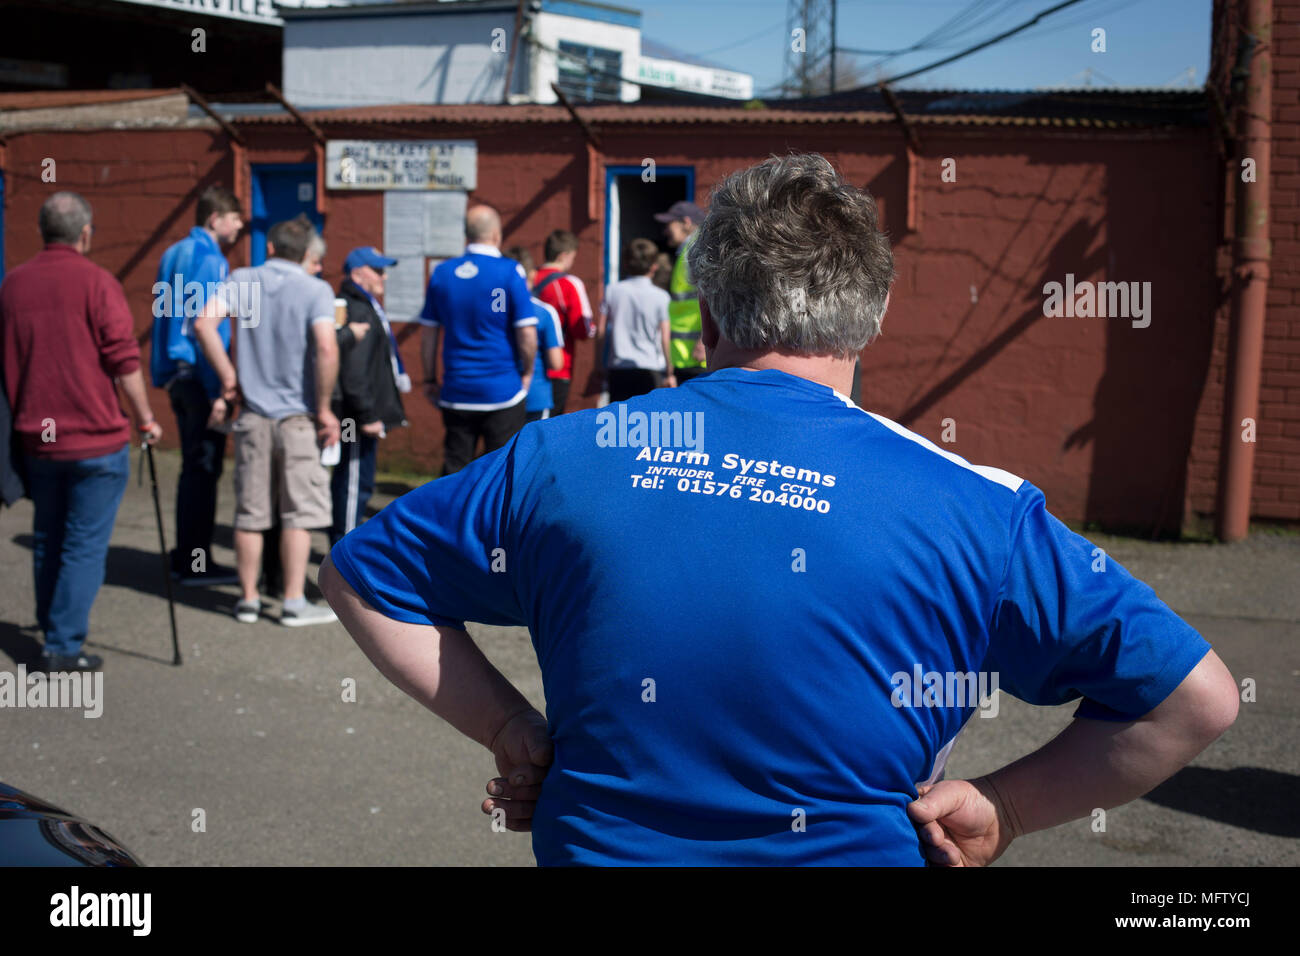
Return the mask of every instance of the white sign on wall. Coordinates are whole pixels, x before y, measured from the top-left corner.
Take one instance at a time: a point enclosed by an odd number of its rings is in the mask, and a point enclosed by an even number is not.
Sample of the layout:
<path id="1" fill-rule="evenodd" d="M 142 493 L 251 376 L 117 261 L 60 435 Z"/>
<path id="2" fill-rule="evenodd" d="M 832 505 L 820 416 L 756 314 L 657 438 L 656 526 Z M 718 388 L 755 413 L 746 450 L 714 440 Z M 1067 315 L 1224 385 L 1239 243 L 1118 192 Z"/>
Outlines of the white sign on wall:
<path id="1" fill-rule="evenodd" d="M 752 75 L 643 56 L 639 58 L 638 78 L 641 82 L 675 89 L 741 99 L 750 99 L 753 95 L 753 80 Z"/>
<path id="2" fill-rule="evenodd" d="M 326 144 L 326 182 L 329 189 L 390 190 L 446 190 L 473 191 L 476 187 L 477 157 L 476 140 L 408 140 L 386 141 L 365 140 L 355 141 L 331 140 Z"/>
<path id="3" fill-rule="evenodd" d="M 465 245 L 464 224 L 468 196 L 463 192 L 453 191 L 423 192 L 391 191 L 384 194 L 383 250 L 386 255 L 399 259 L 398 264 L 388 270 L 385 294 L 385 309 L 391 321 L 405 321 L 417 317 L 423 305 L 425 290 L 425 264 L 427 259 L 439 260 L 461 255 Z"/>

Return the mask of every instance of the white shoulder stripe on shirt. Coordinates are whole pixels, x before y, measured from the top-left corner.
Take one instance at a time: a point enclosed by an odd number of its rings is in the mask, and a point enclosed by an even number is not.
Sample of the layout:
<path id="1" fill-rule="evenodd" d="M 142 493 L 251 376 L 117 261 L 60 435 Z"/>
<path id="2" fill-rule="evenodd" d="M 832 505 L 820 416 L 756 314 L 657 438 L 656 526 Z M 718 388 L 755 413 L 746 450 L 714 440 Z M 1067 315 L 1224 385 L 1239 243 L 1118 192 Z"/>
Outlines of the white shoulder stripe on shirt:
<path id="1" fill-rule="evenodd" d="M 564 278 L 570 281 L 577 293 L 581 304 L 582 313 L 584 318 L 589 318 L 593 315 L 589 300 L 586 292 L 584 283 L 576 276 L 570 274 Z"/>
<path id="2" fill-rule="evenodd" d="M 533 296 L 532 300 L 534 304 L 545 309 L 550 319 L 555 334 L 558 341 L 558 346 L 563 346 L 564 342 L 563 331 L 558 312 L 553 306 Z"/>
<path id="3" fill-rule="evenodd" d="M 903 426 L 878 414 L 861 409 L 847 396 L 832 389 L 835 395 L 848 406 L 868 415 L 881 424 L 895 433 L 987 479 L 1006 487 L 1013 492 L 1018 492 L 1024 481 L 1022 477 L 992 466 L 974 465 L 952 452 L 942 449 L 927 439 L 907 429 Z"/>

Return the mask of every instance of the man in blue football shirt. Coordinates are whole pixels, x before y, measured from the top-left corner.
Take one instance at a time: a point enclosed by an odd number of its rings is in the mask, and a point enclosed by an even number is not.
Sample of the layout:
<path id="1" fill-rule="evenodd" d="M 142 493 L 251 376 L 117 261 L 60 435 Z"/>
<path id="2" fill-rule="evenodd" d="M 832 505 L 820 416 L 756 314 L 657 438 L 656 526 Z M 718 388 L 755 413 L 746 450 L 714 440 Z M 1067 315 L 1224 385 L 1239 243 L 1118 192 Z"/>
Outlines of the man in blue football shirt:
<path id="1" fill-rule="evenodd" d="M 1235 720 L 1238 699 L 1232 676 L 1202 638 L 1114 561 L 1098 574 L 1092 545 L 1049 514 L 1041 490 L 1005 470 L 972 464 L 887 419 L 859 409 L 847 398 L 856 354 L 880 332 L 894 265 L 873 201 L 817 155 L 791 155 L 733 174 L 716 189 L 691 255 L 710 375 L 610 406 L 526 427 L 502 450 L 404 496 L 334 548 L 320 575 L 321 588 L 360 647 L 393 682 L 494 754 L 498 771 L 482 807 L 515 830 L 530 830 L 540 864 L 755 864 L 980 865 L 996 860 L 1013 838 L 1135 799 L 1185 765 Z M 1034 705 L 1082 700 L 1069 727 L 1040 750 L 977 780 L 942 780 L 946 755 L 989 682 Z M 493 667 L 464 632 L 464 621 L 529 626 L 545 683 L 545 718 Z M 672 525 L 692 528 L 689 536 L 656 533 Z"/>
<path id="2" fill-rule="evenodd" d="M 194 335 L 194 320 L 230 272 L 223 248 L 234 244 L 244 225 L 239 200 L 231 191 L 219 186 L 210 186 L 198 197 L 196 223 L 187 236 L 168 248 L 161 259 L 154 290 L 154 317 L 150 366 L 153 385 L 167 390 L 176 419 L 183 454 L 176 499 L 177 548 L 172 552 L 172 575 L 187 585 L 227 584 L 238 580 L 234 569 L 216 566 L 210 559 L 219 481 L 222 471 L 227 434 L 211 426 L 214 403 L 220 399 L 220 383 Z M 223 320 L 218 330 L 224 347 L 228 350 L 231 339 L 229 320 Z"/>
<path id="3" fill-rule="evenodd" d="M 503 446 L 526 423 L 525 399 L 532 380 L 537 349 L 537 318 L 526 283 L 523 267 L 500 253 L 502 234 L 499 214 L 490 206 L 475 203 L 466 210 L 466 254 L 439 264 L 431 274 L 419 322 L 423 325 L 422 344 L 426 396 L 442 409 L 445 429 L 443 476 L 457 472 L 473 461 L 478 443 L 483 438 L 485 454 Z M 440 383 L 436 375 L 439 343 L 441 339 L 445 380 Z"/>

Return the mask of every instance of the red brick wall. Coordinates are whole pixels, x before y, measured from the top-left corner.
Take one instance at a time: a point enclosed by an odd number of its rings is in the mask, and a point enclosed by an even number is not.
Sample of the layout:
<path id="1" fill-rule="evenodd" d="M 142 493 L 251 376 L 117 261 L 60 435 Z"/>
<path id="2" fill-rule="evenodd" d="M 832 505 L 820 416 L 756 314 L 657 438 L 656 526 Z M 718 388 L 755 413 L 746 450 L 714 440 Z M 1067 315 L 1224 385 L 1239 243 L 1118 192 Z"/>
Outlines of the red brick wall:
<path id="1" fill-rule="evenodd" d="M 1219 181 L 1209 130 L 1080 134 L 1020 129 L 920 128 L 918 231 L 907 232 L 907 160 L 897 126 L 797 127 L 760 126 L 607 128 L 602 133 L 605 163 L 637 165 L 648 155 L 661 165 L 694 165 L 699 202 L 727 172 L 789 149 L 821 151 L 877 197 L 895 243 L 898 277 L 882 337 L 863 353 L 863 404 L 939 442 L 945 417 L 956 423 L 956 442 L 944 446 L 972 461 L 1007 468 L 1043 488 L 1056 515 L 1151 531 L 1179 527 L 1188 490 L 1188 463 L 1210 355 L 1217 297 L 1213 274 Z M 48 191 L 65 187 L 82 192 L 96 207 L 96 259 L 121 277 L 146 339 L 155 269 L 164 248 L 189 230 L 198 189 L 210 181 L 229 181 L 230 161 L 223 137 L 211 132 L 136 131 L 23 134 L 9 140 L 6 256 L 10 267 L 37 252 L 36 211 Z M 599 302 L 604 223 L 587 219 L 587 158 L 582 136 L 573 126 L 460 128 L 346 127 L 347 138 L 442 137 L 478 140 L 480 197 L 500 207 L 508 244 L 523 243 L 535 250 L 555 227 L 575 230 L 583 243 L 575 268 Z M 1139 330 L 1123 319 L 1044 318 L 1043 283 L 1064 280 L 1067 272 L 1077 279 L 1152 282 L 1152 325 Z M 324 279 L 337 286 L 343 256 L 352 246 L 382 242 L 381 193 L 329 193 L 325 232 L 329 248 Z M 406 405 L 412 427 L 386 440 L 380 464 L 433 471 L 441 457 L 441 418 L 419 394 L 411 394 Z M 298 162 L 311 159 L 310 140 L 301 128 L 250 129 L 252 162 Z M 419 371 L 418 329 L 411 325 L 399 334 L 407 366 Z M 39 157 L 59 156 L 58 185 L 40 183 Z M 580 343 L 574 393 L 584 384 L 591 364 L 590 343 Z M 957 182 L 941 182 L 941 160 L 956 160 Z M 154 393 L 164 427 L 171 421 L 164 396 Z M 236 249 L 231 265 L 242 265 L 246 251 Z"/>
<path id="2" fill-rule="evenodd" d="M 1271 48 L 1273 75 L 1270 204 L 1271 274 L 1267 304 L 1251 513 L 1253 518 L 1293 522 L 1300 519 L 1300 0 L 1273 0 L 1274 20 Z M 1233 195 L 1239 170 L 1234 156 L 1222 159 L 1220 187 L 1223 196 L 1225 225 L 1217 259 L 1221 301 L 1216 313 L 1212 353 L 1205 391 L 1197 412 L 1195 440 L 1189 462 L 1188 507 L 1201 514 L 1215 513 L 1229 329 Z M 1243 14 L 1241 0 L 1215 0 L 1215 33 L 1212 81 L 1226 101 L 1229 97 L 1226 75 L 1235 63 L 1237 40 L 1235 25 Z"/>

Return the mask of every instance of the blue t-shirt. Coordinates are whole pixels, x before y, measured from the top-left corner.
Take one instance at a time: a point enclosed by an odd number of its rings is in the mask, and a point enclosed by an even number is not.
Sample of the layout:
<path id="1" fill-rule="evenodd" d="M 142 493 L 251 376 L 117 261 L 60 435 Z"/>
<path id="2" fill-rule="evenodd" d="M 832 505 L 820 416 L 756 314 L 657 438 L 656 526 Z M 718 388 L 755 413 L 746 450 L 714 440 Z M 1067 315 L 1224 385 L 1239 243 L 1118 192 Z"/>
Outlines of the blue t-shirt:
<path id="1" fill-rule="evenodd" d="M 529 626 L 542 673 L 555 757 L 533 817 L 533 850 L 540 864 L 805 864 L 924 865 L 921 845 L 905 810 L 920 782 L 938 778 L 949 747 L 978 703 L 960 699 L 962 674 L 997 671 L 999 687 L 1031 703 L 1049 706 L 1085 697 L 1077 716 L 1132 720 L 1156 707 L 1204 656 L 1210 645 L 1113 559 L 1100 565 L 1091 544 L 1048 513 L 1041 490 L 1004 470 L 973 465 L 820 384 L 778 371 L 722 368 L 685 385 L 524 427 L 507 446 L 397 500 L 332 549 L 336 567 L 367 602 L 389 617 L 410 623 L 461 626 L 463 621 Z M 942 697 L 929 698 L 930 672 L 942 675 Z"/>
<path id="2" fill-rule="evenodd" d="M 153 324 L 150 369 L 153 386 L 162 387 L 178 372 L 178 361 L 193 365 L 209 396 L 216 397 L 220 392 L 220 381 L 204 355 L 193 330 L 194 321 L 229 272 L 228 262 L 214 239 L 201 227 L 195 226 L 187 237 L 170 246 L 163 255 L 153 290 Z M 224 347 L 229 350 L 231 336 L 229 319 L 223 319 L 217 327 Z"/>
<path id="3" fill-rule="evenodd" d="M 465 255 L 440 263 L 431 274 L 420 319 L 421 324 L 442 327 L 444 376 L 438 403 L 444 407 L 473 411 L 490 411 L 512 406 L 525 397 L 514 341 L 516 327 L 538 324 L 522 267 L 515 260 L 504 257 L 493 247 L 471 243 Z"/>
<path id="4" fill-rule="evenodd" d="M 547 348 L 563 347 L 563 334 L 558 312 L 555 308 L 535 297 L 530 298 L 538 320 L 538 348 L 533 377 L 526 400 L 526 412 L 544 411 L 553 407 L 553 394 L 550 382 L 546 375 L 544 360 Z"/>

